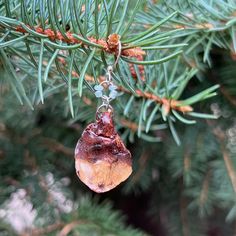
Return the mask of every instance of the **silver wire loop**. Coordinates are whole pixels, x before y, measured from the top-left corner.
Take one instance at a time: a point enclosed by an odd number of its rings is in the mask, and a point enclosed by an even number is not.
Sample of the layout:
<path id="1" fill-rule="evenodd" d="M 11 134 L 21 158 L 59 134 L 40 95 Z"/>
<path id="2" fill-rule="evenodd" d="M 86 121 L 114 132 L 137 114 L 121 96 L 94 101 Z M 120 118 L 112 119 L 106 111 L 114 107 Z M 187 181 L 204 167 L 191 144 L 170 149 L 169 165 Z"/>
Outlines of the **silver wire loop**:
<path id="1" fill-rule="evenodd" d="M 103 104 L 101 105 L 97 108 L 96 115 L 96 120 L 99 120 L 100 119 L 100 115 L 103 113 L 102 109 L 104 109 L 106 111 L 111 111 L 109 112 L 113 113 L 113 108 L 110 104 L 106 105 L 107 104 Z"/>
<path id="2" fill-rule="evenodd" d="M 116 60 L 113 66 L 115 68 L 121 55 L 122 50 L 122 46 L 120 40 L 118 42 L 118 52 Z"/>
<path id="3" fill-rule="evenodd" d="M 108 96 L 104 95 L 102 97 L 102 101 L 103 101 L 102 105 L 109 106 L 110 100 L 110 98 Z"/>

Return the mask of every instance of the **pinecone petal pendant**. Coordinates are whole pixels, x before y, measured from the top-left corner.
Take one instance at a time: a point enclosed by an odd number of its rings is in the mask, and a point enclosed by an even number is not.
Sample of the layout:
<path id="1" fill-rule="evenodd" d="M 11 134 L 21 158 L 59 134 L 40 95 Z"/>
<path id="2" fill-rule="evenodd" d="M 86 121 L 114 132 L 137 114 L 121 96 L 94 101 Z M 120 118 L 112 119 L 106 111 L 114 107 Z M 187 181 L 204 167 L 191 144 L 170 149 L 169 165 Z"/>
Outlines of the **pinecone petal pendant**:
<path id="1" fill-rule="evenodd" d="M 102 113 L 95 123 L 92 123 L 87 126 L 77 144 L 75 151 L 75 164 L 76 172 L 81 181 L 85 184 L 92 190 L 98 193 L 106 192 L 114 188 L 129 177 L 132 172 L 132 164 L 131 155 L 129 151 L 125 146 L 120 137 L 115 130 L 112 118 L 112 111 L 107 111 Z"/>

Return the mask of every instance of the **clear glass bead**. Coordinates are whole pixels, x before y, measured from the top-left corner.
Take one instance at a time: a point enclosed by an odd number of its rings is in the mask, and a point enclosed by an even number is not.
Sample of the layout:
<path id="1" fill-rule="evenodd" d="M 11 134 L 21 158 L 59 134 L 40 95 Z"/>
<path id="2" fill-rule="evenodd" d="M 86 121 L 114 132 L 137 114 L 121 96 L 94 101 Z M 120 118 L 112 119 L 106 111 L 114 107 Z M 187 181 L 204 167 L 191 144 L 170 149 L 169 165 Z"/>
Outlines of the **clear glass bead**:
<path id="1" fill-rule="evenodd" d="M 117 91 L 113 90 L 112 90 L 109 95 L 109 98 L 114 99 L 117 97 L 118 93 Z"/>
<path id="2" fill-rule="evenodd" d="M 96 97 L 99 98 L 103 96 L 103 95 L 102 91 L 96 91 L 95 94 Z"/>
<path id="3" fill-rule="evenodd" d="M 94 88 L 96 91 L 103 91 L 103 89 L 104 89 L 102 85 L 95 85 Z"/>

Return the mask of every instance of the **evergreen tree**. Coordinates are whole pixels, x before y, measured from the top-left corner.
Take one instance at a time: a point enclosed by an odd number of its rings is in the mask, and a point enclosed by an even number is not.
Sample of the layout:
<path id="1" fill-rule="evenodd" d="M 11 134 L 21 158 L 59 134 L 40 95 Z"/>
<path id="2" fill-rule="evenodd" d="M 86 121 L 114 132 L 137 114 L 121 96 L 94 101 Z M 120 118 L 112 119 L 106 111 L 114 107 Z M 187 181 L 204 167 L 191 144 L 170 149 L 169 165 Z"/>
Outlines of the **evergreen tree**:
<path id="1" fill-rule="evenodd" d="M 0 68 L 1 72 L 0 129 L 0 235 L 133 235 L 189 236 L 200 235 L 235 235 L 236 205 L 236 122 L 235 118 L 236 94 L 236 2 L 232 0 L 167 0 L 163 1 L 141 0 L 0 0 Z M 96 109 L 101 103 L 95 88 L 105 79 L 108 66 L 115 64 L 112 74 L 113 82 L 117 87 L 118 95 L 111 103 L 114 111 L 114 121 L 117 131 L 132 154 L 133 172 L 127 181 L 113 190 L 98 196 L 79 181 L 74 169 L 74 148 L 85 127 L 95 120 Z"/>

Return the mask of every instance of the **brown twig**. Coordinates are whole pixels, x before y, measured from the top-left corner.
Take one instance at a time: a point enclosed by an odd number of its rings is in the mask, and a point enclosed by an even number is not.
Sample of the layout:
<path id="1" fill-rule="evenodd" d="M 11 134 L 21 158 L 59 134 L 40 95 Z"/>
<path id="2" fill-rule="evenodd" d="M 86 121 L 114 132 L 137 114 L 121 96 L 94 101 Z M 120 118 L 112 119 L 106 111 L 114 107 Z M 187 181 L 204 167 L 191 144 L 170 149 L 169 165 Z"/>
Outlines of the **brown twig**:
<path id="1" fill-rule="evenodd" d="M 30 230 L 30 232 L 25 232 L 20 235 L 21 236 L 43 236 L 48 234 L 63 227 L 65 224 L 61 222 L 57 222 L 57 223 L 47 226 L 43 228 L 39 228 Z"/>
<path id="2" fill-rule="evenodd" d="M 190 234 L 190 232 L 188 222 L 188 216 L 186 210 L 187 212 L 186 208 L 187 209 L 186 199 L 183 197 L 181 197 L 180 204 L 180 210 L 181 220 L 182 224 L 183 236 L 189 236 Z"/>
<path id="3" fill-rule="evenodd" d="M 165 112 L 167 114 L 169 113 L 171 109 L 183 112 L 183 113 L 187 113 L 193 111 L 193 109 L 191 106 L 185 105 L 181 105 L 181 101 L 179 101 L 172 99 L 162 98 L 158 96 L 148 92 L 143 92 L 140 90 L 135 90 L 136 94 L 140 97 L 142 97 L 146 99 L 155 101 L 155 102 L 164 106 Z M 131 92 L 123 87 L 122 86 L 118 86 L 118 90 L 123 92 L 131 94 Z M 86 75 L 85 74 L 85 79 L 89 82 L 94 82 L 94 78 L 92 76 Z M 105 80 L 105 78 L 106 77 L 102 76 L 97 79 L 101 82 Z M 75 71 L 73 76 L 78 77 L 78 75 Z"/>
<path id="4" fill-rule="evenodd" d="M 146 99 L 155 101 L 157 103 L 163 105 L 166 110 L 167 115 L 171 109 L 177 110 L 182 112 L 185 113 L 193 111 L 193 109 L 191 106 L 185 105 L 180 105 L 182 101 L 178 101 L 173 99 L 162 98 L 158 96 L 148 92 L 143 92 L 140 90 L 135 90 L 136 94 L 140 97 L 146 98 Z M 123 87 L 119 85 L 118 90 L 120 91 L 131 94 L 131 92 Z M 94 82 L 94 78 L 92 76 L 86 75 L 85 78 L 88 82 Z M 105 77 L 103 76 L 102 75 L 99 79 L 100 82 L 104 81 Z"/>
<path id="5" fill-rule="evenodd" d="M 234 96 L 230 95 L 228 91 L 222 86 L 220 86 L 220 90 L 226 99 L 234 106 L 236 106 L 236 98 Z"/>
<path id="6" fill-rule="evenodd" d="M 186 152 L 185 150 L 184 157 L 184 171 L 187 172 L 190 170 L 191 166 L 190 152 L 187 150 Z"/>
<path id="7" fill-rule="evenodd" d="M 50 151 L 62 153 L 63 154 L 70 157 L 74 155 L 74 149 L 66 147 L 61 143 L 57 142 L 56 140 L 49 138 L 43 138 L 42 141 L 43 145 L 47 147 Z"/>
<path id="8" fill-rule="evenodd" d="M 180 197 L 180 217 L 182 225 L 182 228 L 183 236 L 190 236 L 189 222 L 188 218 L 187 207 L 188 203 L 186 198 L 183 193 L 183 187 L 184 189 L 183 182 L 183 177 L 181 180 L 181 191 L 182 193 Z"/>
<path id="9" fill-rule="evenodd" d="M 235 193 L 236 193 L 236 177 L 235 170 L 233 164 L 233 163 L 228 152 L 224 146 L 222 145 L 221 144 L 221 148 L 224 160 L 228 174 L 231 181 L 232 185 L 233 188 Z"/>
<path id="10" fill-rule="evenodd" d="M 163 105 L 167 115 L 171 109 L 177 110 L 182 112 L 185 113 L 193 111 L 193 109 L 191 106 L 185 105 L 181 106 L 181 101 L 179 101 L 172 99 L 162 98 L 158 96 L 148 92 L 143 92 L 140 90 L 135 90 L 136 94 L 140 97 L 146 98 L 146 99 L 155 101 L 157 103 Z M 122 87 L 119 87 L 119 90 L 127 93 L 131 93 L 130 91 Z"/>
<path id="11" fill-rule="evenodd" d="M 199 29 L 203 29 L 201 30 L 208 29 L 213 29 L 214 27 L 214 25 L 210 23 L 203 23 L 199 24 L 196 24 L 192 27 L 190 27 L 186 25 L 182 24 L 178 24 L 174 25 L 174 28 L 179 29 L 193 29 L 191 28 Z"/>
<path id="12" fill-rule="evenodd" d="M 193 108 L 190 106 L 180 106 L 181 102 L 176 100 L 158 97 L 158 96 L 147 92 L 143 92 L 140 90 L 136 90 L 137 95 L 144 98 L 155 101 L 157 103 L 161 104 L 166 114 L 168 114 L 172 108 L 173 109 L 184 113 L 193 111 Z M 49 28 L 44 30 L 44 29 L 40 27 L 36 27 L 35 30 L 37 32 L 44 35 L 47 35 L 49 39 L 53 41 L 58 40 L 65 42 L 69 44 L 76 44 L 80 43 L 85 44 L 82 42 L 73 36 L 73 33 L 67 32 L 65 37 L 58 31 L 54 32 L 53 30 Z M 116 34 L 109 35 L 107 42 L 103 39 L 96 39 L 92 37 L 87 38 L 89 41 L 100 45 L 105 52 L 117 54 L 118 50 L 118 43 L 120 39 L 120 36 Z M 135 57 L 139 60 L 142 60 L 145 53 L 141 48 L 137 47 L 133 48 L 124 49 L 121 51 L 121 55 L 129 57 Z M 138 77 L 134 69 L 133 65 L 130 65 L 131 74 L 134 78 Z M 144 68 L 142 67 L 138 67 L 142 80 L 146 80 L 143 76 Z M 18 26 L 16 30 L 23 33 L 27 32 L 22 26 Z M 120 86 L 119 90 L 130 94 L 130 91 Z M 88 81 L 94 80 L 93 78 L 87 75 L 85 78 Z M 74 70 L 71 74 L 75 77 L 80 77 Z M 64 64 L 65 60 L 61 59 L 61 63 Z M 99 78 L 103 79 L 104 77 Z"/>
<path id="13" fill-rule="evenodd" d="M 80 224 L 85 223 L 81 221 L 74 221 L 70 223 L 65 225 L 62 229 L 58 235 L 59 236 L 67 236 L 74 228 Z"/>
<path id="14" fill-rule="evenodd" d="M 34 27 L 36 28 L 34 30 L 38 33 L 48 36 L 48 37 L 51 41 L 55 41 L 57 40 L 70 44 L 77 44 L 81 43 L 81 45 L 85 45 L 86 47 L 86 43 L 80 40 L 73 36 L 73 33 L 69 32 L 65 32 L 65 36 L 59 31 L 54 31 L 50 28 L 44 29 L 40 27 Z M 93 43 L 100 45 L 105 52 L 110 53 L 117 55 L 119 50 L 120 35 L 116 34 L 110 34 L 107 40 L 101 39 L 96 39 L 93 37 L 88 37 L 88 40 Z M 132 57 L 138 58 L 136 59 L 140 61 L 144 60 L 145 51 L 143 50 L 139 47 L 132 47 L 134 48 L 122 49 L 121 50 L 121 56 Z M 138 65 L 138 70 L 142 80 L 145 81 L 144 72 L 144 66 L 142 65 Z M 135 79 L 138 77 L 133 64 L 129 64 L 132 77 Z M 24 33 L 28 32 L 21 26 L 16 27 L 16 31 Z"/>
<path id="15" fill-rule="evenodd" d="M 129 120 L 124 119 L 120 119 L 120 124 L 128 128 L 133 132 L 136 132 L 138 129 L 138 124 Z"/>
<path id="16" fill-rule="evenodd" d="M 233 189 L 236 195 L 236 172 L 234 168 L 234 166 L 229 153 L 225 146 L 225 139 L 226 141 L 225 133 L 218 127 L 213 128 L 213 127 L 213 123 L 210 123 L 208 120 L 208 122 L 211 126 L 213 129 L 212 130 L 213 133 L 219 142 L 220 143 L 220 147 L 223 157 L 223 158 L 229 178 L 231 182 Z"/>
<path id="17" fill-rule="evenodd" d="M 209 180 L 211 175 L 211 171 L 209 169 L 203 181 L 202 188 L 199 199 L 200 208 L 201 206 L 202 208 L 207 199 L 209 190 Z"/>
<path id="18" fill-rule="evenodd" d="M 73 33 L 69 32 L 65 32 L 65 36 L 59 31 L 54 31 L 50 28 L 44 29 L 38 26 L 33 29 L 34 30 L 38 33 L 46 36 L 52 41 L 61 41 L 70 44 L 81 44 L 86 46 L 86 43 L 74 37 Z M 88 37 L 88 40 L 92 43 L 94 43 L 100 45 L 105 52 L 112 53 L 117 55 L 118 51 L 118 43 L 116 43 L 120 40 L 120 36 L 117 34 L 112 34 L 109 36 L 107 41 L 103 39 L 97 39 L 93 37 Z M 134 48 L 122 49 L 121 54 L 123 56 L 131 57 L 140 58 L 140 56 L 144 56 L 146 53 L 139 47 L 132 47 Z M 21 26 L 16 27 L 16 31 L 23 33 L 28 33 L 26 32 L 28 31 Z M 27 26 L 31 31 L 31 27 Z"/>
<path id="19" fill-rule="evenodd" d="M 139 180 L 142 176 L 146 168 L 148 162 L 148 158 L 149 159 L 151 155 L 150 156 L 148 152 L 147 151 L 146 149 L 141 155 L 138 161 L 139 165 L 139 168 L 133 176 L 132 176 L 131 180 L 132 184 L 134 184 L 139 181 Z"/>

